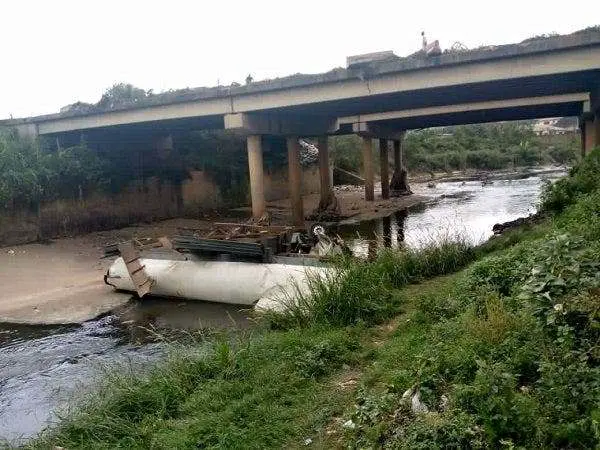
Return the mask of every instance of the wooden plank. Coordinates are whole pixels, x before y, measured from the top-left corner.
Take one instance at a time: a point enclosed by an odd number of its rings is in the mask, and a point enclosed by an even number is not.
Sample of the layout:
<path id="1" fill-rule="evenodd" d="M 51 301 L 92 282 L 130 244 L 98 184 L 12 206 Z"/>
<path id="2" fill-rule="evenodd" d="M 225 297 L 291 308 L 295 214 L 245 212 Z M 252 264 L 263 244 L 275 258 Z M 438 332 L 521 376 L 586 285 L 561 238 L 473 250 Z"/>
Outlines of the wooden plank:
<path id="1" fill-rule="evenodd" d="M 119 251 L 126 265 L 128 271 L 137 293 L 140 298 L 149 293 L 153 284 L 153 281 L 146 273 L 143 266 L 140 261 L 140 255 L 138 250 L 132 241 L 119 243 Z"/>
<path id="2" fill-rule="evenodd" d="M 285 231 L 290 230 L 296 228 L 291 226 L 277 225 L 265 225 L 246 223 L 239 223 L 217 222 L 213 224 L 216 226 L 237 227 L 260 228 L 276 231 L 276 230 Z"/>

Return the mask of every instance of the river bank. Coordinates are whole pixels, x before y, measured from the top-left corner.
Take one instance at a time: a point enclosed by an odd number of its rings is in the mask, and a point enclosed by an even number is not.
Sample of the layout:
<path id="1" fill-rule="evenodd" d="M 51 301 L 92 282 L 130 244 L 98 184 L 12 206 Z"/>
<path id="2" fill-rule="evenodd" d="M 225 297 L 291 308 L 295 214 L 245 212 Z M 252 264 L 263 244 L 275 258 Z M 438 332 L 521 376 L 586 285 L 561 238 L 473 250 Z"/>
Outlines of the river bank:
<path id="1" fill-rule="evenodd" d="M 134 238 L 156 238 L 181 234 L 182 230 L 211 230 L 213 220 L 232 222 L 240 220 L 235 217 L 221 216 L 217 218 L 209 217 L 201 220 L 177 219 L 87 234 L 79 237 L 57 239 L 45 244 L 30 244 L 0 249 L 0 285 L 5 286 L 0 295 L 0 322 L 27 324 L 54 324 L 81 323 L 123 307 L 131 300 L 131 296 L 114 291 L 103 283 L 103 275 L 114 259 L 102 257 L 104 245 Z M 331 224 L 330 229 L 339 234 L 347 241 L 357 256 L 367 256 L 375 251 L 377 246 L 424 245 L 431 235 L 437 238 L 443 234 L 464 235 L 473 243 L 478 243 L 490 237 L 495 223 L 511 220 L 535 212 L 535 202 L 543 184 L 541 178 L 535 174 L 522 181 L 502 180 L 484 187 L 480 182 L 441 182 L 433 187 L 422 184 L 413 184 L 414 195 L 371 202 L 364 201 L 362 187 L 343 187 L 336 189 L 342 220 L 339 225 Z M 286 224 L 290 213 L 289 200 L 269 202 L 268 209 L 274 224 Z M 318 205 L 319 195 L 305 196 L 304 203 L 307 214 Z M 248 214 L 246 210 L 234 210 L 241 215 Z M 557 177 L 562 172 L 552 172 Z"/>
<path id="2" fill-rule="evenodd" d="M 78 385 L 78 397 L 97 384 L 97 377 L 105 373 L 104 369 L 98 370 L 98 361 L 102 368 L 110 360 L 120 361 L 124 351 L 134 361 L 146 361 L 148 350 L 152 355 L 156 337 L 186 336 L 208 328 L 215 330 L 257 330 L 249 310 L 233 306 L 203 302 L 186 302 L 146 298 L 143 302 L 131 301 L 125 296 L 126 305 L 114 309 L 104 318 L 73 327 L 16 327 L 10 324 L 0 325 L 0 368 L 9 365 L 14 368 L 1 380 L 5 387 L 0 394 L 0 427 L 11 440 L 18 436 L 30 437 L 53 417 L 52 411 L 64 409 L 65 397 L 52 395 L 53 391 L 64 390 L 64 385 Z M 369 256 L 369 251 L 376 253 L 387 247 L 395 248 L 418 247 L 432 240 L 448 236 L 450 230 L 456 229 L 474 245 L 490 237 L 492 224 L 525 215 L 536 207 L 540 190 L 544 183 L 538 176 L 525 180 L 500 182 L 484 186 L 476 182 L 458 183 L 438 183 L 435 188 L 415 185 L 412 189 L 422 189 L 431 199 L 424 204 L 389 216 L 368 221 L 348 223 L 331 230 L 341 234 L 359 256 Z M 145 225 L 141 227 L 89 235 L 86 245 L 92 249 L 93 262 L 105 241 L 131 238 L 135 230 L 142 230 L 140 236 L 149 236 L 152 229 L 155 237 L 177 232 L 177 227 L 193 227 L 197 223 L 181 221 Z M 37 370 L 30 370 L 36 355 L 44 355 Z M 20 398 L 35 398 L 25 407 Z M 70 347 L 65 342 L 78 342 Z M 57 349 L 48 353 L 45 348 Z M 427 232 L 433 237 L 426 240 Z"/>
<path id="3" fill-rule="evenodd" d="M 32 448 L 47 448 L 56 445 L 68 448 L 131 447 L 184 448 L 364 447 L 381 446 L 393 448 L 438 447 L 471 448 L 504 446 L 593 448 L 600 443 L 596 428 L 600 396 L 598 352 L 598 260 L 600 256 L 600 185 L 596 179 L 600 164 L 600 151 L 596 151 L 573 179 L 558 183 L 545 201 L 555 217 L 524 230 L 514 230 L 477 248 L 465 242 L 444 242 L 408 252 L 384 251 L 372 262 L 354 260 L 346 265 L 337 279 L 315 285 L 303 308 L 264 318 L 261 326 L 248 333 L 201 338 L 197 344 L 180 348 L 145 374 L 112 371 L 83 408 L 75 411 L 44 436 L 30 444 Z"/>
<path id="4" fill-rule="evenodd" d="M 544 166 L 534 167 L 526 166 L 509 169 L 495 170 L 482 170 L 470 169 L 461 171 L 439 172 L 430 172 L 428 173 L 418 172 L 410 176 L 410 181 L 417 183 L 440 182 L 484 181 L 495 180 L 515 180 L 527 178 L 533 176 L 540 176 L 550 174 L 557 172 L 566 172 L 571 168 L 564 165 L 556 165 L 554 166 Z"/>

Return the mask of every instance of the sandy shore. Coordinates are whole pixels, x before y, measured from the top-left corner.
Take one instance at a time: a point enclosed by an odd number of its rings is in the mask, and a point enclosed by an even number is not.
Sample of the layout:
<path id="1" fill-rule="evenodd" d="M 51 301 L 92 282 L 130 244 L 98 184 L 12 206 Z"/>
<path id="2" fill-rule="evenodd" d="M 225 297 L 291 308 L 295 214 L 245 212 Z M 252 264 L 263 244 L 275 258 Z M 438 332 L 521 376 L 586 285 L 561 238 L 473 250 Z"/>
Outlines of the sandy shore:
<path id="1" fill-rule="evenodd" d="M 49 324 L 80 323 L 97 317 L 127 303 L 131 299 L 130 295 L 115 292 L 103 283 L 103 276 L 113 259 L 101 259 L 104 245 L 133 238 L 171 236 L 181 233 L 182 229 L 211 229 L 210 220 L 172 219 L 150 224 L 143 224 L 120 229 L 92 233 L 78 237 L 57 239 L 47 244 L 31 244 L 0 248 L 0 322 L 35 324 Z M 415 195 L 387 200 L 377 199 L 373 202 L 364 202 L 362 188 L 347 188 L 336 191 L 342 214 L 351 217 L 355 222 L 391 214 L 395 211 L 420 203 L 428 197 Z M 289 200 L 268 203 L 268 208 L 273 218 L 273 223 L 287 223 L 290 215 Z M 305 213 L 311 213 L 318 204 L 319 196 L 315 194 L 304 197 Z M 219 217 L 217 221 L 238 221 L 241 219 Z"/>
<path id="2" fill-rule="evenodd" d="M 129 296 L 115 293 L 103 283 L 103 274 L 110 261 L 99 260 L 100 252 L 85 238 L 58 240 L 49 245 L 33 244 L 0 249 L 0 321 L 9 322 L 37 324 L 76 323 L 91 319 L 129 300 Z"/>

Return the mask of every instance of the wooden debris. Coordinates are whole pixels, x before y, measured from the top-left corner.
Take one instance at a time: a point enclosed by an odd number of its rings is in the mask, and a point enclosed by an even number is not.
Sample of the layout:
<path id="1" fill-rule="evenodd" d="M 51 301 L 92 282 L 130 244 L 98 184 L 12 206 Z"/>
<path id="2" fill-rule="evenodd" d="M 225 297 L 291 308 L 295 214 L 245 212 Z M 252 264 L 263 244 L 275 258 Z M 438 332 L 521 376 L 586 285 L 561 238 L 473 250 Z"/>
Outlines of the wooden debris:
<path id="1" fill-rule="evenodd" d="M 124 261 L 136 291 L 140 298 L 149 293 L 152 287 L 153 281 L 146 273 L 143 266 L 140 261 L 140 253 L 132 241 L 119 243 L 118 248 L 120 253 Z"/>

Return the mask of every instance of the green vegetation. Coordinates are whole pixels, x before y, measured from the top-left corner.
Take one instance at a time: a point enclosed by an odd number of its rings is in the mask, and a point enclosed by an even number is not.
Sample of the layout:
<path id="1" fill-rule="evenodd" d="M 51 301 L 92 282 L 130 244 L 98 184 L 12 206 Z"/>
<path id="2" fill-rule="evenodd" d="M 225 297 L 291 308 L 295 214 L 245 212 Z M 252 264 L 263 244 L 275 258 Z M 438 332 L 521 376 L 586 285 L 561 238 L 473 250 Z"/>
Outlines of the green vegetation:
<path id="1" fill-rule="evenodd" d="M 591 155 L 571 170 L 570 176 L 562 179 L 545 191 L 542 198 L 542 208 L 553 213 L 560 213 L 567 207 L 575 203 L 578 199 L 582 198 L 591 193 L 597 192 L 600 187 L 600 178 L 598 175 L 600 172 L 600 160 L 593 155 Z"/>
<path id="2" fill-rule="evenodd" d="M 64 142 L 59 148 L 55 139 L 32 139 L 20 137 L 14 129 L 0 129 L 0 170 L 4 176 L 0 178 L 0 210 L 11 211 L 36 208 L 39 204 L 59 199 L 83 199 L 95 193 L 114 194 L 121 192 L 129 185 L 153 178 L 179 186 L 189 175 L 189 171 L 204 170 L 219 188 L 224 203 L 238 206 L 248 201 L 249 189 L 247 156 L 244 138 L 224 131 L 195 131 L 172 134 L 175 150 L 167 152 L 156 152 L 151 136 L 142 141 L 134 137 L 129 141 L 126 133 L 116 141 L 110 134 L 90 142 Z M 264 164 L 267 169 L 277 169 L 287 164 L 287 154 L 284 139 L 271 138 L 264 154 Z M 107 102 L 113 97 L 106 95 Z"/>
<path id="3" fill-rule="evenodd" d="M 0 172 L 2 176 L 0 180 L 0 209 L 31 208 L 43 201 L 49 201 L 61 198 L 76 198 L 98 188 L 106 182 L 106 163 L 84 145 L 80 145 L 51 152 L 44 151 L 38 141 L 18 137 L 15 131 L 0 131 Z"/>
<path id="4" fill-rule="evenodd" d="M 175 354 L 146 377 L 131 373 L 114 373 L 106 379 L 106 385 L 90 401 L 87 408 L 73 415 L 50 439 L 37 442 L 34 447 L 51 448 L 50 442 L 60 442 L 67 448 L 243 448 L 276 447 L 291 436 L 302 437 L 304 429 L 322 427 L 331 415 L 341 411 L 343 405 L 329 398 L 327 384 L 320 384 L 345 364 L 354 365 L 363 352 L 356 338 L 360 331 L 338 329 L 316 330 L 266 334 L 249 339 L 242 337 L 199 345 L 194 352 Z"/>
<path id="5" fill-rule="evenodd" d="M 576 161 L 580 152 L 577 136 L 553 136 L 539 137 L 534 134 L 531 123 L 499 123 L 495 124 L 472 125 L 420 131 L 409 133 L 406 138 L 406 151 L 408 167 L 425 171 L 477 169 L 490 170 L 552 163 L 570 164 Z"/>
<path id="6" fill-rule="evenodd" d="M 475 249 L 460 243 L 447 243 L 417 251 L 383 251 L 374 262 L 340 261 L 342 271 L 327 281 L 313 281 L 312 292 L 286 314 L 263 315 L 260 326 L 248 333 L 212 336 L 191 345 L 176 346 L 168 359 L 145 373 L 109 372 L 101 389 L 30 446 L 45 449 L 54 445 L 71 448 L 272 448 L 304 446 L 366 448 L 594 448 L 600 444 L 600 186 L 590 187 L 597 174 L 590 169 L 600 162 L 600 149 L 596 149 L 566 180 L 547 188 L 546 198 L 568 198 L 554 214 L 554 203 L 545 203 L 551 216 L 541 225 L 511 232 Z"/>
<path id="7" fill-rule="evenodd" d="M 405 165 L 413 172 L 445 171 L 474 169 L 481 170 L 493 170 L 553 163 L 570 165 L 577 162 L 580 154 L 579 139 L 577 135 L 560 135 L 538 136 L 533 133 L 532 122 L 517 123 L 501 123 L 458 126 L 407 132 L 404 145 Z M 360 140 L 356 135 L 332 138 L 332 151 L 337 166 L 345 170 L 354 171 L 362 165 L 361 146 Z M 573 125 L 567 121 L 566 125 Z"/>

